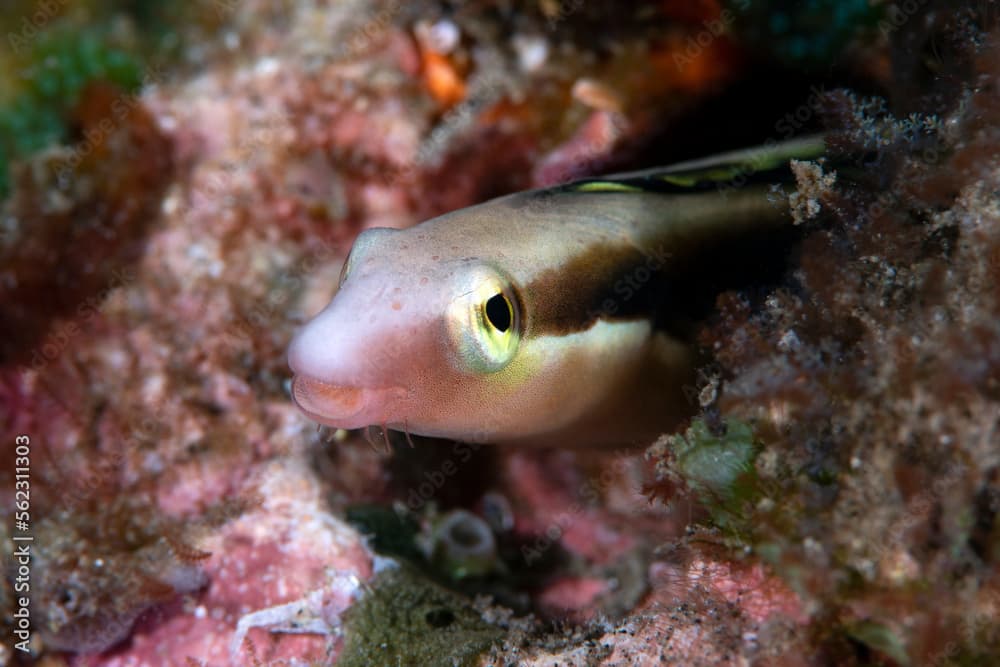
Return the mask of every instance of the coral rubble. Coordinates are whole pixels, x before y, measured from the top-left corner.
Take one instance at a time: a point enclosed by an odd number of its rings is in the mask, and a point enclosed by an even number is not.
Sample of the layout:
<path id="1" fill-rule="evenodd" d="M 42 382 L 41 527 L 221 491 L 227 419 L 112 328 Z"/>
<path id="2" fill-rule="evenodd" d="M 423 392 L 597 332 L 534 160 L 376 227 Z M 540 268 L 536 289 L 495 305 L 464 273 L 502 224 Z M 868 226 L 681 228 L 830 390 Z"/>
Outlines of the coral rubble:
<path id="1" fill-rule="evenodd" d="M 1000 36 L 996 3 L 780 3 L 527 1 L 446 3 L 356 0 L 334 3 L 203 0 L 170 10 L 164 3 L 93 1 L 78 8 L 14 2 L 16 53 L 0 52 L 0 64 L 24 75 L 0 86 L 0 451 L 0 507 L 13 513 L 15 436 L 31 436 L 32 640 L 27 654 L 0 640 L 0 663 L 79 666 L 350 664 L 985 664 L 999 655 L 1000 281 Z M 480 443 L 410 442 L 375 429 L 365 435 L 317 430 L 288 401 L 285 350 L 294 328 L 328 301 L 350 242 L 364 227 L 397 227 L 513 190 L 725 148 L 721 141 L 777 139 L 822 125 L 829 131 L 830 159 L 796 166 L 800 186 L 792 198 L 801 239 L 781 279 L 719 294 L 714 314 L 698 329 L 707 362 L 689 395 L 699 417 L 642 451 L 504 450 Z M 4 631 L 15 628 L 13 587 L 0 587 Z M 15 545 L 5 519 L 2 552 L 10 560 Z"/>

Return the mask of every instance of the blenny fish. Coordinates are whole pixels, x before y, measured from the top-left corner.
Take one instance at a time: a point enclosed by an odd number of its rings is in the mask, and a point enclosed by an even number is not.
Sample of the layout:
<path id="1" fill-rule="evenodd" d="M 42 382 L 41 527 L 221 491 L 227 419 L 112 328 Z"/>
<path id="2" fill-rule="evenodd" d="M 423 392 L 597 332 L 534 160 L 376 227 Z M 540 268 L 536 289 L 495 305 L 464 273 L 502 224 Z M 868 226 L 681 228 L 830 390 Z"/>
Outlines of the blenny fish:
<path id="1" fill-rule="evenodd" d="M 320 423 L 349 430 L 374 425 L 413 434 L 467 441 L 568 446 L 641 443 L 673 428 L 698 408 L 686 396 L 704 354 L 693 341 L 689 324 L 695 301 L 711 304 L 735 266 L 767 269 L 766 253 L 792 226 L 787 194 L 793 186 L 790 159 L 818 159 L 825 151 L 822 137 L 809 137 L 664 167 L 586 180 L 509 195 L 443 215 L 408 229 L 372 228 L 359 234 L 343 266 L 339 287 L 330 304 L 296 334 L 288 352 L 294 401 L 305 414 Z"/>

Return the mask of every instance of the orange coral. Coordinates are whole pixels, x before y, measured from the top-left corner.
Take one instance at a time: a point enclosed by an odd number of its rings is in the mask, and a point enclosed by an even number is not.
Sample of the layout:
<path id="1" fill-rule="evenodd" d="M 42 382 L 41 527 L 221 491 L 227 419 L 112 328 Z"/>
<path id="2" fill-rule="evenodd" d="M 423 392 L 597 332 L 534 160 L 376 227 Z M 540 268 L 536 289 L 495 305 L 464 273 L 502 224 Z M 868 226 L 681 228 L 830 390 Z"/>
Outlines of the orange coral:
<path id="1" fill-rule="evenodd" d="M 466 96 L 466 84 L 456 65 L 446 56 L 429 49 L 422 49 L 424 81 L 429 91 L 436 101 L 443 107 L 448 108 L 462 101 Z"/>

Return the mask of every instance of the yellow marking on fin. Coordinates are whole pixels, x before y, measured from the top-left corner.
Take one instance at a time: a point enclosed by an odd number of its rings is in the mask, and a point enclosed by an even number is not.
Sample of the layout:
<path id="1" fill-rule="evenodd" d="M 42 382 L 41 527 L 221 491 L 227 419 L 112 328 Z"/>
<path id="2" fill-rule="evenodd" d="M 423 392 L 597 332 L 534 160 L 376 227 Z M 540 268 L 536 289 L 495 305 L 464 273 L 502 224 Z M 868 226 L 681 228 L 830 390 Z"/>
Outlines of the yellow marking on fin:
<path id="1" fill-rule="evenodd" d="M 687 175 L 681 175 L 665 175 L 660 177 L 660 180 L 675 185 L 682 187 L 693 187 L 699 180 L 698 178 Z"/>
<path id="2" fill-rule="evenodd" d="M 574 191 L 581 192 L 643 192 L 642 188 L 621 183 L 606 181 L 597 181 L 584 183 L 576 187 Z"/>
<path id="3" fill-rule="evenodd" d="M 752 171 L 743 165 L 732 165 L 734 166 L 715 169 L 709 169 L 691 172 L 683 172 L 672 174 L 666 174 L 659 177 L 662 181 L 682 187 L 693 187 L 702 182 L 720 182 L 729 181 L 738 176 L 742 168 L 743 171 Z"/>

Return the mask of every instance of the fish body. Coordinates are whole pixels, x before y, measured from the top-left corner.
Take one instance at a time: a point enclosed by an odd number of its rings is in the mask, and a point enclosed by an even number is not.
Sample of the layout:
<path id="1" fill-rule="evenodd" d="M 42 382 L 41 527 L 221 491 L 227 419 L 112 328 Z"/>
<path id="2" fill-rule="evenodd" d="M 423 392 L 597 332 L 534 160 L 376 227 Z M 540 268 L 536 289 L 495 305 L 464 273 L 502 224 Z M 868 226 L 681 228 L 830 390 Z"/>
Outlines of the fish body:
<path id="1" fill-rule="evenodd" d="M 789 182 L 788 159 L 817 157 L 823 150 L 822 139 L 813 137 L 761 149 L 742 151 L 668 167 L 580 181 L 551 188 L 517 193 L 443 215 L 406 230 L 370 228 L 358 237 L 344 266 L 339 289 L 328 306 L 297 334 L 289 349 L 293 399 L 306 415 L 321 423 L 347 429 L 376 425 L 420 435 L 470 441 L 529 444 L 592 445 L 640 443 L 674 427 L 696 409 L 687 398 L 700 357 L 695 344 L 674 325 L 707 276 L 726 271 L 726 261 L 712 267 L 714 248 L 726 248 L 729 256 L 741 254 L 744 240 L 791 227 L 787 201 L 774 192 L 774 183 Z"/>

